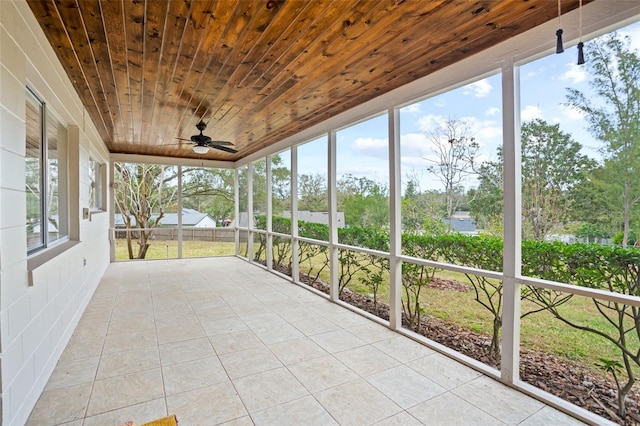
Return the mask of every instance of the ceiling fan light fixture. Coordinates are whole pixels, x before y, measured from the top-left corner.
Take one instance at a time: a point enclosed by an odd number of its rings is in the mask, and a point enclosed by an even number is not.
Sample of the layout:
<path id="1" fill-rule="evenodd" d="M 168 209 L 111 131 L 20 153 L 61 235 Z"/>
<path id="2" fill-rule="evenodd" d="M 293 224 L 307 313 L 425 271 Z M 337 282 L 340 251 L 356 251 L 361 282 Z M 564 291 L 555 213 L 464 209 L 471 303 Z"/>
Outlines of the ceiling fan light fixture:
<path id="1" fill-rule="evenodd" d="M 209 147 L 201 145 L 195 145 L 193 148 L 193 152 L 197 154 L 205 154 L 209 151 Z"/>

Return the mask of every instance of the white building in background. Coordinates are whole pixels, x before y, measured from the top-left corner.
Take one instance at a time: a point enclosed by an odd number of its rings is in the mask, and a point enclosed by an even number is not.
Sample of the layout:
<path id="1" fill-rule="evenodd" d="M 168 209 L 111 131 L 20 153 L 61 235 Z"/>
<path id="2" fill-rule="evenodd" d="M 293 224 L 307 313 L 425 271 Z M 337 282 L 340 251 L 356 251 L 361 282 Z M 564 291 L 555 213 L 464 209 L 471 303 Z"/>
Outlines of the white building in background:
<path id="1" fill-rule="evenodd" d="M 323 224 L 328 225 L 329 223 L 329 213 L 327 212 L 298 211 L 298 220 L 306 222 Z M 337 227 L 342 229 L 345 225 L 345 221 L 344 212 L 337 212 Z M 282 216 L 287 218 L 291 218 L 291 211 L 282 211 Z"/>
<path id="2" fill-rule="evenodd" d="M 182 212 L 182 226 L 196 228 L 213 228 L 217 227 L 216 220 L 206 213 L 203 213 L 193 209 L 188 209 L 184 208 Z M 160 221 L 160 227 L 178 227 L 178 213 L 165 213 Z M 114 224 L 116 228 L 123 228 L 125 224 L 121 214 L 117 212 L 114 216 Z M 151 216 L 153 220 L 159 216 L 155 214 Z M 135 219 L 132 219 L 132 222 L 135 226 Z"/>

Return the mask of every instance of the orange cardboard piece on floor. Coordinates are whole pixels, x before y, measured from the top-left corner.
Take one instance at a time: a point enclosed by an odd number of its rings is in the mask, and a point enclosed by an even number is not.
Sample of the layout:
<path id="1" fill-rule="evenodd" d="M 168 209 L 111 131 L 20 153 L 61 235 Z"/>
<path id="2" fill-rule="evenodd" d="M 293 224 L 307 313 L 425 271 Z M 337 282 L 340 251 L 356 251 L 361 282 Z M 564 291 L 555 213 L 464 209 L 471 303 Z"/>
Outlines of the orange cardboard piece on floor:
<path id="1" fill-rule="evenodd" d="M 136 425 L 135 421 L 128 421 L 119 426 L 177 426 L 178 424 L 177 418 L 174 414 L 166 417 L 154 420 L 140 425 Z"/>

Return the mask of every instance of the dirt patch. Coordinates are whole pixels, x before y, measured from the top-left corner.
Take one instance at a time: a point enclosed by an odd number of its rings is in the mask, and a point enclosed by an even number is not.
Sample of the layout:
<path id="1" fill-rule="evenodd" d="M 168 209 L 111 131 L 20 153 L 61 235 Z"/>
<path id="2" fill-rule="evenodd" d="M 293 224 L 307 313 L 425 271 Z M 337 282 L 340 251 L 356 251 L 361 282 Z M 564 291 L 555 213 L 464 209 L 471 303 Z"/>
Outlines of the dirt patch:
<path id="1" fill-rule="evenodd" d="M 427 287 L 442 290 L 447 290 L 451 291 L 464 292 L 471 291 L 472 287 L 466 284 L 453 280 L 434 278 L 428 285 Z"/>

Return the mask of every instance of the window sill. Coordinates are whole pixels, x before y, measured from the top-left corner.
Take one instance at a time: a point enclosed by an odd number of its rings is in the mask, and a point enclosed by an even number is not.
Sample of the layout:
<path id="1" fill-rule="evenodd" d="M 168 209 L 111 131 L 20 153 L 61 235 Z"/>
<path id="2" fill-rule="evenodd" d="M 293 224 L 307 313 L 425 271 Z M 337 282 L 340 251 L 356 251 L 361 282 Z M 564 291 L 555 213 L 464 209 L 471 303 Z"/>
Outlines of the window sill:
<path id="1" fill-rule="evenodd" d="M 29 280 L 29 286 L 33 286 L 35 281 L 34 274 L 37 275 L 39 269 L 48 262 L 58 256 L 80 243 L 78 240 L 70 240 L 49 248 L 43 251 L 34 254 L 27 259 L 27 268 Z"/>

